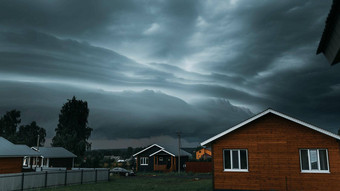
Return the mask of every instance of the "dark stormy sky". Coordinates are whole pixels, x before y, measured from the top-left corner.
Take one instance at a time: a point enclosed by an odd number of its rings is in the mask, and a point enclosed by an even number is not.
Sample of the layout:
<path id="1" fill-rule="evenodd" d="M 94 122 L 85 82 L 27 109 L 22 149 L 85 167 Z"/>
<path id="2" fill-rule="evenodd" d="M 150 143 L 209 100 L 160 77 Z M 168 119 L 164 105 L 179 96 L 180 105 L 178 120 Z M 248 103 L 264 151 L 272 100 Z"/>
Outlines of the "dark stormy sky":
<path id="1" fill-rule="evenodd" d="M 227 1 L 186 0 L 132 1 L 128 0 L 114 1 L 22 0 L 2 0 L 0 4 L 0 116 L 10 109 L 19 109 L 22 113 L 23 124 L 34 120 L 47 130 L 48 142 L 53 136 L 57 123 L 59 110 L 64 103 L 73 96 L 88 102 L 90 111 L 89 124 L 94 130 L 91 137 L 93 148 L 120 148 L 130 146 L 143 146 L 155 142 L 168 144 L 176 142 L 176 131 L 183 132 L 183 146 L 193 146 L 269 107 L 336 133 L 340 126 L 340 65 L 330 66 L 323 55 L 315 54 L 331 4 L 331 0 L 314 1 L 231 0 Z"/>

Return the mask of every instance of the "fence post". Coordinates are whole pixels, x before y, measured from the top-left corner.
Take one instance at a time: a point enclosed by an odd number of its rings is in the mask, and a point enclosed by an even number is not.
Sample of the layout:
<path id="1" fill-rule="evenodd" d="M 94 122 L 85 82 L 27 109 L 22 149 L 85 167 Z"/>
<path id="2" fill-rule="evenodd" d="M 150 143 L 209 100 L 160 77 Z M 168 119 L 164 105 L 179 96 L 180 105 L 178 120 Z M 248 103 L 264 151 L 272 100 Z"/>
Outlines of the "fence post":
<path id="1" fill-rule="evenodd" d="M 67 183 L 67 168 L 65 171 L 65 180 L 64 184 L 66 187 Z"/>
<path id="2" fill-rule="evenodd" d="M 83 184 L 83 168 L 81 171 L 81 184 Z"/>
<path id="3" fill-rule="evenodd" d="M 24 173 L 22 173 L 22 177 L 21 184 L 22 182 L 21 186 L 21 190 L 24 190 Z"/>
<path id="4" fill-rule="evenodd" d="M 47 187 L 47 183 L 48 173 L 49 172 L 45 171 L 45 187 Z"/>
<path id="5" fill-rule="evenodd" d="M 110 169 L 106 169 L 108 170 L 108 181 L 110 181 Z"/>
<path id="6" fill-rule="evenodd" d="M 95 183 L 97 183 L 97 169 L 95 169 Z"/>

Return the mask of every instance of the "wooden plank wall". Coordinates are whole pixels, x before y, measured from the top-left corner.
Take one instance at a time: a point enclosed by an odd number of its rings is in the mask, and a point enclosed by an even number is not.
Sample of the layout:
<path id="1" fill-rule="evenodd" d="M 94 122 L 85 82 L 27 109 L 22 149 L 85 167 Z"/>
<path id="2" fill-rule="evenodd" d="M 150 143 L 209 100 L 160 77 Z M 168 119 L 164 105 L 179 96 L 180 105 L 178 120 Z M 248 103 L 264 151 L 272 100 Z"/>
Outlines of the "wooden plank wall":
<path id="1" fill-rule="evenodd" d="M 229 134 L 224 136 L 217 140 L 212 144 L 213 149 L 214 189 L 266 190 L 340 190 L 340 156 L 339 143 L 335 139 L 308 128 L 272 114 L 267 115 L 254 121 Z M 328 148 L 330 173 L 301 173 L 300 167 L 299 148 Z M 223 149 L 248 149 L 248 166 L 249 172 L 224 172 L 223 165 Z"/>
<path id="2" fill-rule="evenodd" d="M 13 173 L 18 173 L 22 172 L 22 170 L 23 158 L 19 157 L 17 158 L 0 158 L 0 174 Z"/>

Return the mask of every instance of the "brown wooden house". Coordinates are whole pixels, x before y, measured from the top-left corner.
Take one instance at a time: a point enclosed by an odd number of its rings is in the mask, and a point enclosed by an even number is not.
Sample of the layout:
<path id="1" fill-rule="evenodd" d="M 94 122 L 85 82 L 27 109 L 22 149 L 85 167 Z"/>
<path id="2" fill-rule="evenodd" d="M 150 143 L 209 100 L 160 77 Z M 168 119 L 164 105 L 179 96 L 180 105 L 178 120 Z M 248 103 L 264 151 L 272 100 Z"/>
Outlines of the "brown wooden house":
<path id="1" fill-rule="evenodd" d="M 23 160 L 24 156 L 37 156 L 37 154 L 28 147 L 25 145 L 16 145 L 14 144 L 2 137 L 0 137 L 0 174 L 14 173 L 18 173 L 22 172 L 23 168 Z"/>
<path id="2" fill-rule="evenodd" d="M 209 148 L 203 148 L 201 149 L 197 151 L 196 151 L 195 155 L 196 153 L 196 158 L 197 160 L 201 159 L 205 160 L 209 158 L 211 158 L 211 149 Z"/>
<path id="3" fill-rule="evenodd" d="M 136 159 L 136 171 L 140 171 L 144 172 L 151 171 L 156 171 L 169 172 L 178 170 L 178 148 L 175 146 L 161 146 L 157 144 L 154 144 L 149 146 L 141 151 L 133 155 Z M 188 160 L 191 155 L 191 154 L 181 149 L 180 154 L 180 160 L 181 170 L 184 170 L 184 165 Z"/>
<path id="4" fill-rule="evenodd" d="M 201 143 L 201 145 L 210 145 L 212 149 L 213 173 L 213 190 L 318 190 L 340 190 L 340 146 L 339 144 L 340 136 L 324 130 L 312 125 L 273 110 L 269 109 Z"/>

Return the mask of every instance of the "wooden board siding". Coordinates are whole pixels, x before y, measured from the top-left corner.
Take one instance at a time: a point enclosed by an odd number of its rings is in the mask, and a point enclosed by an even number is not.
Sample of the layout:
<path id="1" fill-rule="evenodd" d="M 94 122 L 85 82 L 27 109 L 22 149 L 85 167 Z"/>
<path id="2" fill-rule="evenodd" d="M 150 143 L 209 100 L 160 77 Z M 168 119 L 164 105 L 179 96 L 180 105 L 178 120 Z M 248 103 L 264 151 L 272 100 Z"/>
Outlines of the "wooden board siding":
<path id="1" fill-rule="evenodd" d="M 256 190 L 339 190 L 340 180 L 340 156 L 339 143 L 333 138 L 273 114 L 268 114 L 216 140 L 212 143 L 213 159 L 214 189 Z M 328 149 L 329 165 L 330 173 L 301 173 L 299 151 L 302 148 L 324 148 Z M 248 149 L 248 168 L 249 172 L 224 172 L 223 165 L 223 149 Z"/>
<path id="2" fill-rule="evenodd" d="M 23 157 L 19 157 L 17 158 L 0 158 L 0 174 L 11 173 L 18 173 L 22 172 Z"/>
<path id="3" fill-rule="evenodd" d="M 166 153 L 159 152 L 161 153 L 160 155 L 156 154 L 154 160 L 155 160 L 154 165 L 154 171 L 158 171 L 169 172 L 176 171 L 176 168 L 174 162 L 174 157 Z M 159 161 L 160 156 L 161 157 L 163 158 L 163 161 Z"/>

